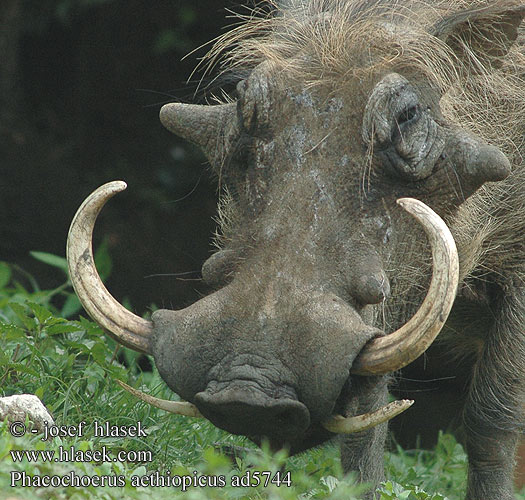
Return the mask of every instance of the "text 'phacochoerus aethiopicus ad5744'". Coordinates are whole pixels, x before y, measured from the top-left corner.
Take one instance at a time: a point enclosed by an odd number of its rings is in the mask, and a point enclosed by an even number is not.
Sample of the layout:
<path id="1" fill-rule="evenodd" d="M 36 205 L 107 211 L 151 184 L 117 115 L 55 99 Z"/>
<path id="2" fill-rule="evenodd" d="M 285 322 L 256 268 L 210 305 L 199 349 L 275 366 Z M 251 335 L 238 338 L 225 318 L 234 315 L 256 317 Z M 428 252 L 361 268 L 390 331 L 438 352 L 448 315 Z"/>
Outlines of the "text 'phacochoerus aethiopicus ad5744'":
<path id="1" fill-rule="evenodd" d="M 111 196 L 126 187 L 122 181 L 106 184 L 86 200 L 72 223 L 67 254 L 75 290 L 89 314 L 123 345 L 152 355 L 163 379 L 186 403 L 155 402 L 183 414 L 205 417 L 222 429 L 298 453 L 340 433 L 343 469 L 357 471 L 363 481 L 378 482 L 383 476 L 382 455 L 388 421 L 411 405 L 404 397 L 416 396 L 416 404 L 390 422 L 399 442 L 410 445 L 418 434 L 423 444 L 431 443 L 440 428 L 456 428 L 464 440 L 469 458 L 468 500 L 511 500 L 515 452 L 524 421 L 525 367 L 525 170 L 521 154 L 525 154 L 525 57 L 519 31 L 525 8 L 523 1 L 486 1 L 290 0 L 274 6 L 270 15 L 252 17 L 218 41 L 210 56 L 213 61 L 224 51 L 224 70 L 244 75 L 231 102 L 214 105 L 168 104 L 161 109 L 161 122 L 171 131 L 202 147 L 225 192 L 221 206 L 220 249 L 203 265 L 202 276 L 217 290 L 183 310 L 158 310 L 148 322 L 127 311 L 111 297 L 98 278 L 91 251 L 91 234 L 98 212 Z M 387 404 L 388 387 L 400 400 Z"/>

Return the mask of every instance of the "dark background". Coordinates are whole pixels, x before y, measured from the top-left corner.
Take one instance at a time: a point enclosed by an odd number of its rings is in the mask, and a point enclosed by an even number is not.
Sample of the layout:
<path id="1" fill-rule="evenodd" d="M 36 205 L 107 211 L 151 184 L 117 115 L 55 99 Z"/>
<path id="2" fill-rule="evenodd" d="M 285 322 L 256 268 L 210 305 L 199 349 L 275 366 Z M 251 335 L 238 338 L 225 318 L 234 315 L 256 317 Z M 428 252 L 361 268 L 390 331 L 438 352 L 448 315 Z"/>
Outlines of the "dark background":
<path id="1" fill-rule="evenodd" d="M 173 101 L 205 103 L 218 83 L 208 88 L 206 79 L 198 91 L 199 72 L 188 84 L 187 79 L 208 48 L 200 48 L 181 61 L 182 57 L 224 32 L 233 21 L 226 8 L 242 9 L 238 1 L 216 0 L 176 0 L 162 2 L 147 0 L 0 0 L 0 260 L 15 263 L 31 273 L 43 288 L 55 287 L 65 280 L 61 272 L 32 258 L 28 252 L 36 250 L 64 256 L 67 231 L 76 209 L 90 192 L 107 181 L 121 179 L 128 183 L 128 189 L 111 200 L 100 215 L 95 236 L 95 249 L 105 236 L 114 267 L 106 285 L 119 300 L 127 299 L 139 314 L 151 306 L 180 308 L 196 299 L 206 289 L 200 280 L 200 267 L 212 251 L 211 238 L 215 228 L 214 217 L 218 193 L 216 183 L 199 151 L 163 129 L 157 117 L 162 103 Z"/>

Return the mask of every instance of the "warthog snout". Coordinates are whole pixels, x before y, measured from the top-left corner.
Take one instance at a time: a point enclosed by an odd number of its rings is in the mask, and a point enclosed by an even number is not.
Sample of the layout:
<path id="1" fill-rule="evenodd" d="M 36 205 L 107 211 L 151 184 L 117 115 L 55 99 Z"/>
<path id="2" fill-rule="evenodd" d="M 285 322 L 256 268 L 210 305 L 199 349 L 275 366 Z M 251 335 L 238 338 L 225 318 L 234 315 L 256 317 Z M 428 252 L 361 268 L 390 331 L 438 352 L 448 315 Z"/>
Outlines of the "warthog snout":
<path id="1" fill-rule="evenodd" d="M 210 387 L 195 396 L 195 402 L 202 414 L 217 426 L 230 432 L 250 436 L 256 436 L 263 435 L 272 440 L 292 439 L 303 434 L 310 424 L 310 415 L 306 406 L 293 397 L 272 397 L 256 387 L 252 382 L 242 381 L 216 392 Z"/>

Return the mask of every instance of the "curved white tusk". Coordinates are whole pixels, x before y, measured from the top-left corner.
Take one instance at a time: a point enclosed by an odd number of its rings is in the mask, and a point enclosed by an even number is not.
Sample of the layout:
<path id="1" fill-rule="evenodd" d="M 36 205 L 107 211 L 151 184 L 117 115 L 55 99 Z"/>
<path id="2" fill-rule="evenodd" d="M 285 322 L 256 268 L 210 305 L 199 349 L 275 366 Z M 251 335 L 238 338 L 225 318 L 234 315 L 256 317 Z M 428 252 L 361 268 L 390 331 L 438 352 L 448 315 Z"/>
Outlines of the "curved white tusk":
<path id="1" fill-rule="evenodd" d="M 346 434 L 354 433 L 366 430 L 376 426 L 393 418 L 408 409 L 415 402 L 412 400 L 397 400 L 386 405 L 378 410 L 371 413 L 350 417 L 346 417 L 339 415 L 332 416 L 321 424 L 324 428 L 333 433 Z"/>
<path id="2" fill-rule="evenodd" d="M 131 387 L 118 379 L 116 381 L 120 386 L 133 395 L 144 402 L 171 413 L 191 417 L 204 418 L 195 405 L 184 401 L 177 401 L 165 400 L 151 396 Z"/>
<path id="3" fill-rule="evenodd" d="M 421 306 L 409 321 L 393 333 L 374 339 L 367 343 L 354 362 L 350 372 L 360 375 L 377 375 L 395 371 L 407 365 L 420 356 L 433 342 L 441 330 L 448 317 L 456 296 L 459 278 L 459 261 L 456 247 L 453 237 L 445 223 L 432 209 L 419 200 L 411 198 L 401 198 L 396 201 L 401 206 L 421 223 L 430 242 L 433 260 L 433 276 L 427 294 Z"/>

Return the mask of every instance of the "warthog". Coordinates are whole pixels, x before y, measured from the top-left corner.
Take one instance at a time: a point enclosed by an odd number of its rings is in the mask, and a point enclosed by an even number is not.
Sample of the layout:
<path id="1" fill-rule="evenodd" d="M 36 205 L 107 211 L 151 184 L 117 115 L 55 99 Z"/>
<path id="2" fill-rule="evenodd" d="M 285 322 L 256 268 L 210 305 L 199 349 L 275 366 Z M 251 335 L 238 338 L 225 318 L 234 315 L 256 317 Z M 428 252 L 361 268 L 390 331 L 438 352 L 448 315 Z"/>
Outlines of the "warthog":
<path id="1" fill-rule="evenodd" d="M 409 445 L 418 433 L 423 444 L 432 441 L 440 428 L 456 429 L 464 440 L 469 457 L 468 500 L 512 499 L 516 449 L 523 422 L 525 386 L 525 171 L 523 167 L 525 100 L 525 54 L 520 52 L 519 27 L 525 12 L 523 1 L 288 0 L 263 17 L 249 17 L 244 25 L 223 37 L 209 56 L 213 59 L 226 50 L 224 70 L 247 76 L 238 83 L 235 98 L 218 105 L 167 104 L 161 109 L 160 120 L 171 131 L 202 147 L 225 193 L 220 208 L 219 248 L 202 267 L 202 278 L 215 287 L 214 292 L 182 310 L 157 310 L 149 322 L 132 314 L 114 300 L 101 283 L 93 263 L 91 235 L 96 216 L 108 198 L 126 186 L 118 182 L 105 185 L 86 200 L 73 221 L 67 248 L 72 282 L 88 313 L 123 345 L 152 355 L 166 384 L 186 401 L 170 405 L 178 413 L 203 416 L 229 432 L 246 435 L 257 443 L 266 437 L 273 448 L 287 447 L 294 454 L 340 434 L 344 471 L 356 470 L 362 480 L 376 483 L 383 478 L 382 456 L 388 419 L 410 406 L 408 399 L 388 404 L 388 387 L 397 398 L 416 397 L 416 405 L 391 422 L 398 441 Z"/>

